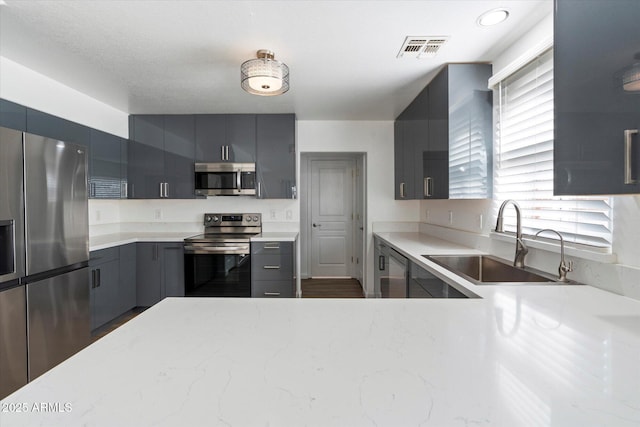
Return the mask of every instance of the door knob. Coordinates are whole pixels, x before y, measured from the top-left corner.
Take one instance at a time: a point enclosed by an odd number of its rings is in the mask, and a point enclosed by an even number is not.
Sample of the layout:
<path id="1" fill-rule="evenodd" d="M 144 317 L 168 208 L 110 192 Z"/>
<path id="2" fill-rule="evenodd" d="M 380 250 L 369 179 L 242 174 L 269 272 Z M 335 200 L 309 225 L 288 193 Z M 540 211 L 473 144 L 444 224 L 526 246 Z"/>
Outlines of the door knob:
<path id="1" fill-rule="evenodd" d="M 312 226 L 315 227 L 319 227 L 322 225 L 320 224 L 313 223 Z"/>

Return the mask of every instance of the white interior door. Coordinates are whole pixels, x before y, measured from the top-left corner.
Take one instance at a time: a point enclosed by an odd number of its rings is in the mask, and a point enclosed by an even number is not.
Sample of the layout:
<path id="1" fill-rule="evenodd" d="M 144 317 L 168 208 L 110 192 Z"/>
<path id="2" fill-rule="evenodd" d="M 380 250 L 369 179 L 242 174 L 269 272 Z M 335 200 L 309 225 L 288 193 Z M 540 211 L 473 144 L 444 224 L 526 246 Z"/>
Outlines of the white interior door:
<path id="1" fill-rule="evenodd" d="M 310 268 L 312 277 L 351 277 L 351 261 L 353 250 L 353 227 L 352 218 L 354 202 L 353 197 L 353 180 L 354 160 L 311 160 L 311 253 Z"/>

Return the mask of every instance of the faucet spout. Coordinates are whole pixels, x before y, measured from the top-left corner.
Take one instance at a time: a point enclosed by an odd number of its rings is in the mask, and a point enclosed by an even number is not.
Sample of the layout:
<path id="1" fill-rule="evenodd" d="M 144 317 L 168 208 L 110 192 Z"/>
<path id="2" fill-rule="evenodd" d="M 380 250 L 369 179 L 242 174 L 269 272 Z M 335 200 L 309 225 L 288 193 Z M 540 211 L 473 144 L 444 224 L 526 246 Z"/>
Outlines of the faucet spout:
<path id="1" fill-rule="evenodd" d="M 560 264 L 558 269 L 559 281 L 562 282 L 566 282 L 568 281 L 567 277 L 567 273 L 573 271 L 573 261 L 565 262 L 564 251 L 564 241 L 562 235 L 558 231 L 551 229 L 542 229 L 535 234 L 535 237 L 544 232 L 552 232 L 559 236 L 561 249 L 560 254 L 561 259 Z"/>
<path id="2" fill-rule="evenodd" d="M 524 268 L 525 264 L 524 263 L 525 257 L 528 252 L 528 248 L 527 247 L 522 239 L 521 212 L 520 208 L 517 202 L 511 199 L 508 199 L 503 202 L 500 207 L 498 212 L 495 232 L 502 233 L 504 232 L 503 227 L 503 220 L 504 210 L 508 204 L 512 204 L 516 212 L 516 248 L 514 262 L 514 266 L 520 268 Z"/>

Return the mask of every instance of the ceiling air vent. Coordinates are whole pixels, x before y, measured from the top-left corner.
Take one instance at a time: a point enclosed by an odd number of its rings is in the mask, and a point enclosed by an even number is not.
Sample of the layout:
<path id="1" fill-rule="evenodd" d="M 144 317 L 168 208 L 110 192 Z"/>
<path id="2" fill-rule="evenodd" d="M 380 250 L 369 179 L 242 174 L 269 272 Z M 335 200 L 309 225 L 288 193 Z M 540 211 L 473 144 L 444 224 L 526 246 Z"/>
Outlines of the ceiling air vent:
<path id="1" fill-rule="evenodd" d="M 414 58 L 421 59 L 434 57 L 444 43 L 448 40 L 448 36 L 407 36 L 396 58 Z"/>

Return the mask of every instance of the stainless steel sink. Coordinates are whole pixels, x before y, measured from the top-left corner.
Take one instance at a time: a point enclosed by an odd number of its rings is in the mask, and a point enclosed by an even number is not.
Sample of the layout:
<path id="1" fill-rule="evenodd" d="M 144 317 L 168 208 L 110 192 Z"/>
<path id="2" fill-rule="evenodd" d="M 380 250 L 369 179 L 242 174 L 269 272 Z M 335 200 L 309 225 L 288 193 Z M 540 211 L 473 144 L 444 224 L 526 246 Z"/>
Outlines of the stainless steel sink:
<path id="1" fill-rule="evenodd" d="M 424 255 L 422 256 L 438 264 L 454 273 L 464 277 L 478 285 L 503 284 L 550 284 L 559 283 L 557 279 L 546 273 L 533 269 L 527 267 L 524 269 L 516 267 L 498 258 L 487 255 L 464 255 L 436 256 Z M 576 282 L 568 281 L 561 284 L 579 284 Z"/>

